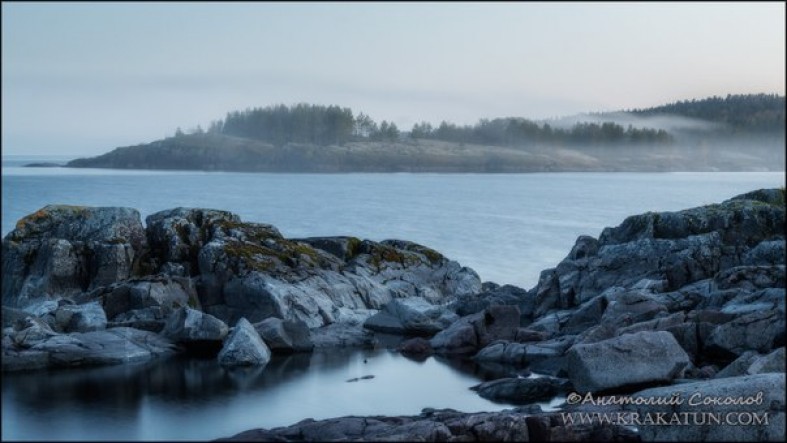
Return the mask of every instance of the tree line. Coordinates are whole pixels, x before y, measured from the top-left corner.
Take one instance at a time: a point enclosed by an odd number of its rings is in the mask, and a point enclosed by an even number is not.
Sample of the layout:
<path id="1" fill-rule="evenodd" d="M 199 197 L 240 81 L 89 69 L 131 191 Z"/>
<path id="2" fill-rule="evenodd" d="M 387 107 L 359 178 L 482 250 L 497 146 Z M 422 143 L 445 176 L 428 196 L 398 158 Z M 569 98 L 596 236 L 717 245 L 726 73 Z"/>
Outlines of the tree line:
<path id="1" fill-rule="evenodd" d="M 278 105 L 229 112 L 224 119 L 212 122 L 206 132 L 260 140 L 279 146 L 289 143 L 299 143 L 323 146 L 338 145 L 354 141 L 392 141 L 428 139 L 459 143 L 478 144 L 511 147 L 524 147 L 536 145 L 604 145 L 627 144 L 662 144 L 674 142 L 673 135 L 662 129 L 624 127 L 614 122 L 592 123 L 578 123 L 569 128 L 561 128 L 521 118 L 480 119 L 475 125 L 458 125 L 444 121 L 435 126 L 427 122 L 416 123 L 409 132 L 401 131 L 394 122 L 384 120 L 378 123 L 365 113 L 354 114 L 351 108 L 300 103 L 292 106 Z M 785 98 L 772 94 L 755 94 L 750 95 L 729 95 L 725 98 L 715 97 L 701 100 L 681 101 L 666 105 L 647 109 L 636 109 L 628 112 L 640 115 L 678 115 L 723 123 L 737 132 L 785 131 Z M 185 135 L 178 127 L 176 136 Z M 192 132 L 203 133 L 201 127 Z"/>
<path id="2" fill-rule="evenodd" d="M 785 132 L 785 97 L 774 94 L 766 94 L 748 94 L 728 95 L 724 97 L 715 96 L 700 100 L 692 99 L 646 109 L 635 109 L 629 112 L 644 116 L 665 115 L 676 115 L 722 123 L 731 132 Z"/>

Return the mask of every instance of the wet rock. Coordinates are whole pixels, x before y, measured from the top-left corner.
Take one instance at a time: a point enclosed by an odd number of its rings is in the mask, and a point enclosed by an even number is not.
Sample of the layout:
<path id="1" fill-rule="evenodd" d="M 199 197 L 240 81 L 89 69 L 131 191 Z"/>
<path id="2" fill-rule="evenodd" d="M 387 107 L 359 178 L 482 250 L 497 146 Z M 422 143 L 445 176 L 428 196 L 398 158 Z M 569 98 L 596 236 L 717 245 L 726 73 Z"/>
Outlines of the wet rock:
<path id="1" fill-rule="evenodd" d="M 223 366 L 265 366 L 270 360 L 271 356 L 271 352 L 253 326 L 244 317 L 238 321 L 227 339 L 218 355 L 218 361 Z"/>
<path id="2" fill-rule="evenodd" d="M 665 331 L 628 334 L 595 343 L 575 345 L 566 352 L 569 378 L 577 390 L 583 393 L 609 390 L 631 385 L 650 383 L 666 383 L 676 378 L 680 378 L 690 363 L 689 357 L 671 334 Z"/>

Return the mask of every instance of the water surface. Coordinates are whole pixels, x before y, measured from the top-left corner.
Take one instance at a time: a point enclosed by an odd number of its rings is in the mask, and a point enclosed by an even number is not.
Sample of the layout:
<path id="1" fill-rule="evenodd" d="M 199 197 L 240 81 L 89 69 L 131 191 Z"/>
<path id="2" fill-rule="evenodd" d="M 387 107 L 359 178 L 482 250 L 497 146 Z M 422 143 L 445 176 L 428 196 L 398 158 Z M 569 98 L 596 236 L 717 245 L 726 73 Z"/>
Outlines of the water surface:
<path id="1" fill-rule="evenodd" d="M 177 357 L 161 362 L 92 368 L 79 368 L 4 375 L 2 382 L 2 440 L 203 440 L 229 436 L 248 429 L 289 425 L 306 418 L 320 419 L 348 415 L 418 415 L 423 407 L 450 408 L 466 412 L 493 411 L 512 407 L 486 401 L 469 388 L 484 379 L 484 373 L 469 360 L 448 360 L 430 357 L 421 362 L 406 358 L 392 351 L 378 350 L 320 352 L 277 357 L 265 368 L 225 369 L 212 360 Z M 350 382 L 346 380 L 373 374 L 373 379 Z M 555 407 L 560 398 L 550 403 Z"/>

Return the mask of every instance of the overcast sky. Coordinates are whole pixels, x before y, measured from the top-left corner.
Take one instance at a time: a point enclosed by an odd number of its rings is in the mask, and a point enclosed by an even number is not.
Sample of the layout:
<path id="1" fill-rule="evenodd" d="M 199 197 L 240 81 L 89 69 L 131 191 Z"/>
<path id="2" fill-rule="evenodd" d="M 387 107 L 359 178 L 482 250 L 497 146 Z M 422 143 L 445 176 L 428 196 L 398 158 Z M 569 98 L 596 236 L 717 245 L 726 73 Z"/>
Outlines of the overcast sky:
<path id="1" fill-rule="evenodd" d="M 417 121 L 475 123 L 479 118 L 515 116 L 538 119 L 592 112 L 654 106 L 678 100 L 739 93 L 785 93 L 785 2 L 755 3 L 430 3 L 64 3 L 16 3 L 2 2 L 2 154 L 100 154 L 116 147 L 151 141 L 222 118 L 228 111 L 281 103 L 339 104 L 368 114 L 378 121 L 391 120 L 407 131 Z"/>

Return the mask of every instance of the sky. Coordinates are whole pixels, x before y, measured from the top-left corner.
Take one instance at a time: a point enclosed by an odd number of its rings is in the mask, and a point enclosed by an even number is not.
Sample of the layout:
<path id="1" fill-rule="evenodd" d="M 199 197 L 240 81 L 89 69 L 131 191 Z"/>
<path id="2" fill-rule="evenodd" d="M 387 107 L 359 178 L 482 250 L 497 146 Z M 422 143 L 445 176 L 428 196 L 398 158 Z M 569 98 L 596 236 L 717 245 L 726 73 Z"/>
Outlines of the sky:
<path id="1" fill-rule="evenodd" d="M 2 1 L 2 155 L 92 155 L 173 135 L 177 127 L 187 131 L 224 117 L 228 111 L 279 104 L 309 103 L 347 107 L 381 121 L 392 121 L 406 131 L 416 122 L 474 124 L 478 119 L 515 116 L 538 120 L 577 114 L 649 107 L 686 99 L 759 92 L 785 94 L 785 2 L 697 3 L 533 3 L 529 2 L 385 3 L 246 3 L 27 3 Z"/>

